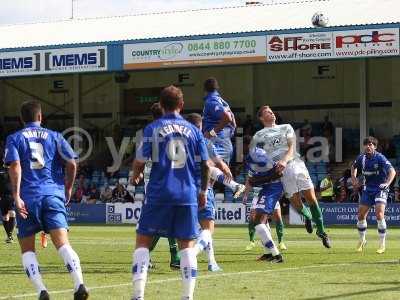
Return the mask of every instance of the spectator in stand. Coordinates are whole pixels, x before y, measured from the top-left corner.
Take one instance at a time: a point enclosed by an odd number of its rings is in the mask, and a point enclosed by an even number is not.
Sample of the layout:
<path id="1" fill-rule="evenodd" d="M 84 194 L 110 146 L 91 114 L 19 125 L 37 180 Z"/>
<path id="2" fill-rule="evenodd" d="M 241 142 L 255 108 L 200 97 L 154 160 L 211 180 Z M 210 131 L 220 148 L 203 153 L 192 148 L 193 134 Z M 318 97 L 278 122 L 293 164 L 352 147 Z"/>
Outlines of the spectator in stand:
<path id="1" fill-rule="evenodd" d="M 329 121 L 329 117 L 327 114 L 324 118 L 324 121 L 322 127 L 322 131 L 324 136 L 327 137 L 333 137 L 334 133 L 334 127 L 332 123 L 332 122 Z"/>
<path id="2" fill-rule="evenodd" d="M 83 161 L 85 162 L 80 163 L 78 173 L 79 173 L 79 177 L 83 176 L 83 178 L 86 178 L 91 177 L 92 173 L 92 169 L 91 168 L 87 162 L 88 161 Z"/>
<path id="3" fill-rule="evenodd" d="M 303 126 L 301 128 L 301 132 L 303 137 L 311 137 L 312 135 L 312 128 L 311 124 L 308 119 L 305 119 L 304 122 Z"/>
<path id="4" fill-rule="evenodd" d="M 321 181 L 320 185 L 320 189 L 321 201 L 324 202 L 333 202 L 334 196 L 333 182 L 332 181 L 331 174 L 328 172 L 325 178 Z"/>
<path id="5" fill-rule="evenodd" d="M 96 204 L 96 202 L 100 200 L 100 193 L 95 184 L 92 184 L 90 190 L 89 188 L 87 203 L 90 204 Z"/>
<path id="6" fill-rule="evenodd" d="M 275 122 L 276 125 L 280 125 L 283 124 L 283 119 L 280 114 L 275 112 L 276 121 Z"/>
<path id="7" fill-rule="evenodd" d="M 306 157 L 307 151 L 313 146 L 309 144 L 308 143 L 312 135 L 312 129 L 311 124 L 310 124 L 308 119 L 305 119 L 304 121 L 304 125 L 301 127 L 300 131 L 300 135 L 303 139 L 303 140 L 300 144 L 300 153 L 302 157 L 306 160 L 307 155 Z"/>
<path id="8" fill-rule="evenodd" d="M 350 182 L 351 182 L 350 171 L 350 169 L 346 169 L 343 173 L 341 177 L 336 181 L 334 188 L 334 193 L 336 196 L 336 201 L 339 202 L 345 202 L 348 200 L 348 196 L 347 183 L 350 178 Z"/>
<path id="9" fill-rule="evenodd" d="M 248 135 L 253 136 L 254 132 L 255 132 L 254 121 L 252 119 L 251 115 L 246 115 L 246 119 L 243 125 L 243 127 L 244 135 Z"/>
<path id="10" fill-rule="evenodd" d="M 72 197 L 71 198 L 71 202 L 74 203 L 81 203 L 83 199 L 85 192 L 81 185 L 77 185 Z"/>
<path id="11" fill-rule="evenodd" d="M 123 185 L 118 183 L 114 190 L 112 192 L 112 202 L 120 202 L 124 203 L 131 202 L 133 203 L 134 201 L 133 197 L 130 194 L 125 188 Z"/>
<path id="12" fill-rule="evenodd" d="M 100 198 L 101 202 L 106 203 L 112 202 L 113 194 L 111 188 L 107 186 L 103 192 L 101 193 Z"/>
<path id="13" fill-rule="evenodd" d="M 84 192 L 85 195 L 88 188 L 86 185 L 87 184 L 86 182 L 86 178 L 84 174 L 80 174 L 77 181 L 77 184 Z"/>

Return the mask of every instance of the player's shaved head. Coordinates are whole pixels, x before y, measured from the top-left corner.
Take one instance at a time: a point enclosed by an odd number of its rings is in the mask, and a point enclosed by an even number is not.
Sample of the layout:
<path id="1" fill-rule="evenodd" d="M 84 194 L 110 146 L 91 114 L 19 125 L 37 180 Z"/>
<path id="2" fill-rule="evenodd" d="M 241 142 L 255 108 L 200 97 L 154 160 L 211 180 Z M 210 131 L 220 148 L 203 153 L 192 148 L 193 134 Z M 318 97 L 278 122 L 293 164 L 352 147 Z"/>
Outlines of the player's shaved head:
<path id="1" fill-rule="evenodd" d="M 211 77 L 207 79 L 206 80 L 204 83 L 204 90 L 207 92 L 212 92 L 218 90 L 219 88 L 218 82 L 216 78 L 212 77 Z"/>
<path id="2" fill-rule="evenodd" d="M 21 106 L 21 111 L 20 109 L 22 121 L 25 123 L 41 121 L 41 106 L 39 102 L 34 100 L 24 102 Z"/>
<path id="3" fill-rule="evenodd" d="M 152 114 L 154 120 L 156 120 L 163 116 L 163 111 L 161 106 L 159 102 L 156 102 L 155 104 L 154 102 L 150 108 L 150 110 Z"/>
<path id="4" fill-rule="evenodd" d="M 161 91 L 160 98 L 160 104 L 164 111 L 174 111 L 181 108 L 183 105 L 183 94 L 181 89 L 176 87 L 172 85 L 171 85 L 167 87 L 166 87 Z"/>
<path id="5" fill-rule="evenodd" d="M 202 118 L 200 114 L 196 113 L 192 113 L 188 115 L 187 114 L 186 120 L 197 127 L 200 128 L 202 123 Z"/>

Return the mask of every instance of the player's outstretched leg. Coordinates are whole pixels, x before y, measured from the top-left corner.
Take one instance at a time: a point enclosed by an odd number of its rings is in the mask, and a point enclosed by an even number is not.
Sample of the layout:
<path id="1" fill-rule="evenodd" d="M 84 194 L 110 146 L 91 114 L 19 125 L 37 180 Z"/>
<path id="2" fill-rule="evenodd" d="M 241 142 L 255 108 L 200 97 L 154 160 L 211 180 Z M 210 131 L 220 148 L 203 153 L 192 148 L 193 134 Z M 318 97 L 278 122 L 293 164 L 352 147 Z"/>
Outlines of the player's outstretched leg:
<path id="1" fill-rule="evenodd" d="M 366 238 L 367 226 L 367 222 L 364 218 L 363 220 L 359 220 L 357 223 L 357 227 L 359 235 L 359 241 L 356 250 L 358 252 L 362 252 L 366 244 Z"/>
<path id="2" fill-rule="evenodd" d="M 358 252 L 362 252 L 366 244 L 367 220 L 366 222 L 366 220 L 370 207 L 370 203 L 363 203 L 363 201 L 365 202 L 362 198 L 360 204 L 358 207 L 358 218 L 357 227 L 359 235 L 359 241 L 356 250 Z M 364 197 L 365 199 L 365 194 Z"/>
<path id="3" fill-rule="evenodd" d="M 325 230 L 322 213 L 315 195 L 314 188 L 309 188 L 311 189 L 304 190 L 303 193 L 306 200 L 309 206 L 312 217 L 312 219 L 316 225 L 317 229 L 316 233 L 319 238 L 321 238 L 323 245 L 327 248 L 331 248 L 331 242 Z"/>
<path id="4" fill-rule="evenodd" d="M 385 247 L 386 231 L 387 227 L 385 219 L 384 218 L 381 220 L 377 220 L 377 224 L 379 239 L 379 247 L 376 252 L 379 254 L 383 254 L 385 251 Z"/>
<path id="5" fill-rule="evenodd" d="M 171 257 L 170 264 L 170 268 L 175 269 L 180 269 L 180 258 L 178 254 L 178 246 L 176 240 L 173 238 L 168 238 L 170 253 Z"/>
<path id="6" fill-rule="evenodd" d="M 284 242 L 283 243 L 284 229 L 284 224 L 282 220 L 283 219 L 278 219 L 276 223 L 276 232 L 278 239 L 278 245 L 280 250 L 287 250 L 287 248 Z"/>
<path id="7" fill-rule="evenodd" d="M 267 258 L 267 260 L 275 263 L 279 263 L 283 262 L 282 256 L 281 255 L 272 238 L 271 233 L 267 226 L 264 224 L 259 224 L 255 226 L 256 231 L 260 238 L 266 250 L 270 252 L 271 256 Z"/>
<path id="8" fill-rule="evenodd" d="M 245 250 L 248 251 L 252 250 L 255 246 L 255 235 L 256 231 L 255 228 L 255 224 L 251 217 L 250 217 L 248 225 L 248 229 L 249 239 L 250 242 L 249 243 L 246 247 Z"/>
<path id="9" fill-rule="evenodd" d="M 208 270 L 212 272 L 215 272 L 222 271 L 222 270 L 218 265 L 215 258 L 213 244 L 213 240 L 211 236 L 211 239 L 208 245 L 205 250 L 207 254 L 208 260 Z"/>
<path id="10" fill-rule="evenodd" d="M 312 215 L 309 208 L 303 204 L 300 194 L 301 193 L 294 193 L 290 199 L 291 204 L 304 219 L 305 221 L 305 227 L 307 232 L 311 234 L 313 231 L 312 220 Z"/>
<path id="11" fill-rule="evenodd" d="M 282 251 L 287 250 L 287 248 L 284 242 L 283 241 L 284 229 L 284 225 L 281 213 L 281 209 L 280 204 L 278 201 L 277 203 L 274 210 L 273 218 L 275 222 L 276 226 L 276 232 L 278 239 L 278 249 Z"/>
<path id="12" fill-rule="evenodd" d="M 207 228 L 210 226 L 204 226 L 204 223 L 208 222 L 204 220 L 203 220 L 199 222 L 203 223 L 202 227 L 205 228 L 201 232 L 198 238 L 194 247 L 194 252 L 196 256 L 203 251 L 206 251 L 208 259 L 208 270 L 214 272 L 223 270 L 218 266 L 218 265 L 215 259 L 213 246 L 212 235 L 211 230 Z"/>
<path id="13" fill-rule="evenodd" d="M 52 240 L 54 245 L 58 251 L 59 254 L 63 260 L 66 267 L 74 283 L 74 300 L 84 300 L 89 297 L 89 293 L 84 284 L 80 260 L 77 254 L 70 245 L 68 241 L 68 234 L 66 228 L 60 228 L 58 229 L 50 230 L 50 236 Z"/>
<path id="14" fill-rule="evenodd" d="M 31 251 L 27 251 L 22 254 L 22 263 L 25 271 L 29 279 L 35 288 L 38 293 L 39 297 L 39 300 L 48 299 L 49 299 L 49 296 L 46 288 L 44 284 L 42 279 L 39 265 L 35 252 Z"/>
<path id="15" fill-rule="evenodd" d="M 73 280 L 74 284 L 74 300 L 83 300 L 88 298 L 88 292 L 83 282 L 83 277 L 79 258 L 77 254 L 69 244 L 65 244 L 58 249 L 58 253 L 62 258 Z"/>
<path id="16" fill-rule="evenodd" d="M 133 279 L 134 292 L 132 300 L 144 300 L 144 294 L 147 277 L 149 262 L 150 255 L 149 254 L 149 249 L 144 247 L 140 247 L 135 250 L 133 256 L 133 265 L 132 269 Z"/>
<path id="17" fill-rule="evenodd" d="M 185 248 L 179 251 L 181 260 L 180 261 L 180 265 L 182 277 L 182 300 L 193 300 L 193 297 L 195 286 L 197 274 L 197 260 L 196 253 L 194 248 Z"/>
<path id="18" fill-rule="evenodd" d="M 211 167 L 210 169 L 211 171 L 210 175 L 211 179 L 217 181 L 222 184 L 223 184 L 228 187 L 234 192 L 233 196 L 235 199 L 241 196 L 245 190 L 245 186 L 236 182 L 233 180 L 228 181 L 222 171 L 215 167 Z"/>
<path id="19" fill-rule="evenodd" d="M 4 220 L 3 218 L 3 226 L 7 235 L 7 237 L 5 241 L 7 243 L 11 243 L 14 241 L 13 236 L 13 232 L 15 225 L 15 217 L 9 217 L 8 220 Z"/>

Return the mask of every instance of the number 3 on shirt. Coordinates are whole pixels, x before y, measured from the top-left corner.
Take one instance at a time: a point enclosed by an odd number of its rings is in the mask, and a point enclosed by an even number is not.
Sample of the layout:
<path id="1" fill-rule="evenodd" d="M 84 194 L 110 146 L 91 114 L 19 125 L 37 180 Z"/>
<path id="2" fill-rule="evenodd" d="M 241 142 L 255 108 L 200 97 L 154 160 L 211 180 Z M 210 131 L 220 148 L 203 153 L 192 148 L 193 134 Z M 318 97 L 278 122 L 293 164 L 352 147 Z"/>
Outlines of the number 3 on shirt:
<path id="1" fill-rule="evenodd" d="M 30 165 L 31 169 L 40 169 L 44 168 L 45 164 L 44 155 L 44 151 L 43 146 L 41 143 L 33 142 L 29 142 L 29 146 L 31 151 L 31 160 Z"/>
<path id="2" fill-rule="evenodd" d="M 174 138 L 169 141 L 167 145 L 167 155 L 168 157 L 171 161 L 171 168 L 173 169 L 177 169 L 182 168 L 186 165 L 187 155 L 184 143 L 182 139 L 178 138 Z"/>

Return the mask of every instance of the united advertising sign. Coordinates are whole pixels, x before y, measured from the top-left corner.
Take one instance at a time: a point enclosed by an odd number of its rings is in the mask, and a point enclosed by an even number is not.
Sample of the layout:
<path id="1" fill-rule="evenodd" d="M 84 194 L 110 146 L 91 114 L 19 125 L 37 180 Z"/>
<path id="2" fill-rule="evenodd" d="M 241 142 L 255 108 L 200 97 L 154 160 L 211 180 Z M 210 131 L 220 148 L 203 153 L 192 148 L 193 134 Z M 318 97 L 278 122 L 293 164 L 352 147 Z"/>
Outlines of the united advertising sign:
<path id="1" fill-rule="evenodd" d="M 6 52 L 0 53 L 0 76 L 40 75 L 44 74 L 86 72 L 103 71 L 107 70 L 107 47 L 82 47 L 80 48 L 46 49 L 47 50 L 14 52 Z"/>
<path id="2" fill-rule="evenodd" d="M 187 66 L 234 64 L 266 62 L 265 36 L 247 36 L 249 37 L 226 38 L 178 41 L 151 43 L 125 44 L 123 49 L 124 55 L 124 70 L 137 69 L 160 68 Z"/>

